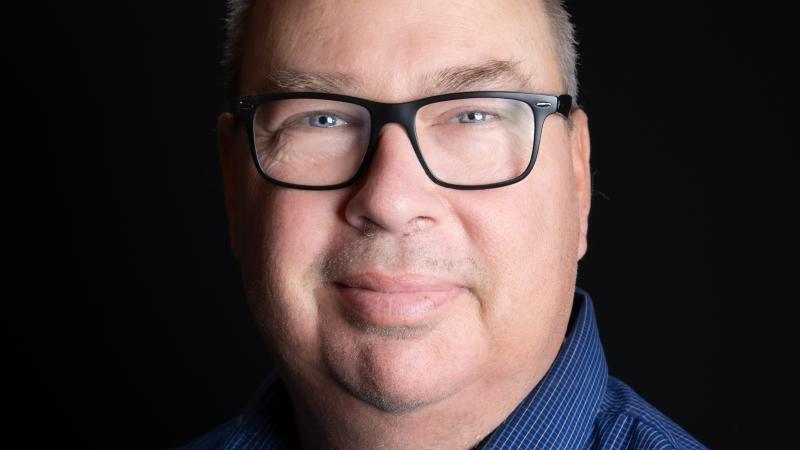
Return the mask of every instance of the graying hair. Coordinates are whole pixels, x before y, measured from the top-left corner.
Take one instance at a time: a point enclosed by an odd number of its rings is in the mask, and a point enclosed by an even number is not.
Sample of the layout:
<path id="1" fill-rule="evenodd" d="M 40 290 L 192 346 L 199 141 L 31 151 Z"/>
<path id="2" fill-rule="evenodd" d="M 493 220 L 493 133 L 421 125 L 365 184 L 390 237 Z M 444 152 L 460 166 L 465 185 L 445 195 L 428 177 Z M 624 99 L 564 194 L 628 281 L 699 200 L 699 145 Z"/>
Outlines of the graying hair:
<path id="1" fill-rule="evenodd" d="M 577 67 L 578 54 L 574 26 L 570 20 L 570 15 L 565 8 L 564 0 L 541 0 L 548 18 L 559 63 L 562 80 L 568 94 L 573 97 L 573 101 L 577 101 L 578 90 Z M 227 89 L 231 95 L 237 95 L 239 72 L 241 63 L 243 44 L 249 12 L 253 4 L 253 0 L 227 0 L 227 16 L 225 20 L 226 35 L 223 50 L 222 64 Z"/>

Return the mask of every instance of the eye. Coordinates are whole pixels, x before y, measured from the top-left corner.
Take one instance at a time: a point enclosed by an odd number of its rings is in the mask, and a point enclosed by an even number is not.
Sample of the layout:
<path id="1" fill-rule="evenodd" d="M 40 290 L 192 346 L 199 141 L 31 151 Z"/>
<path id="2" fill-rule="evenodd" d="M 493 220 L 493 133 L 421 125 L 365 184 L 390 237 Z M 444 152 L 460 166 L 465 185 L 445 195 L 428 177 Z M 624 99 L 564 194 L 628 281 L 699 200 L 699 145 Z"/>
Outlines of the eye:
<path id="1" fill-rule="evenodd" d="M 348 122 L 334 114 L 328 113 L 320 113 L 307 116 L 304 121 L 308 126 L 319 128 L 331 128 L 341 126 L 348 125 Z"/>
<path id="2" fill-rule="evenodd" d="M 473 123 L 480 123 L 485 122 L 489 120 L 494 116 L 490 114 L 486 113 L 482 111 L 471 111 L 460 114 L 457 119 L 459 123 L 466 123 L 464 124 Z"/>

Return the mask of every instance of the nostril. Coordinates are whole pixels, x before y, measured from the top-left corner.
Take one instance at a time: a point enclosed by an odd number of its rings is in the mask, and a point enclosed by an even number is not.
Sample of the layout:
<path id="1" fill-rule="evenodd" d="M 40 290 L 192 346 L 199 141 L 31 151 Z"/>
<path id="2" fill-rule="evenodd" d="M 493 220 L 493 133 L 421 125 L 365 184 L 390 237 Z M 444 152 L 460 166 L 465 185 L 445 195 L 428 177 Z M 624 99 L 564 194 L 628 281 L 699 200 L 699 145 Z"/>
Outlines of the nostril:
<path id="1" fill-rule="evenodd" d="M 407 230 L 403 234 L 403 236 L 411 236 L 430 227 L 435 222 L 432 218 L 425 216 L 419 216 L 421 217 L 416 217 L 409 221 Z"/>
<path id="2" fill-rule="evenodd" d="M 367 217 L 361 216 L 361 218 L 363 225 L 362 229 L 362 233 L 364 237 L 371 237 L 375 236 L 378 232 L 381 227 L 376 223 Z"/>

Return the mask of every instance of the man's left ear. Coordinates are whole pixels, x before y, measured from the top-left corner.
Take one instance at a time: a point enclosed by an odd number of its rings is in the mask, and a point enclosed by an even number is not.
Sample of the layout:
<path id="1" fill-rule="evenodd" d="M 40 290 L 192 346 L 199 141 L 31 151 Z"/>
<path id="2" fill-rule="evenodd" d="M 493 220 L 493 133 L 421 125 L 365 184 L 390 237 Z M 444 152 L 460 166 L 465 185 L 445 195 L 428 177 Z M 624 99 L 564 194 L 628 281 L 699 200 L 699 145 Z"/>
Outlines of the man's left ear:
<path id="1" fill-rule="evenodd" d="M 585 255 L 587 248 L 588 218 L 591 205 L 591 174 L 589 161 L 590 157 L 590 139 L 588 123 L 588 117 L 582 109 L 576 109 L 570 115 L 572 126 L 570 136 L 571 140 L 573 168 L 576 187 L 576 192 L 578 200 L 578 210 L 580 229 L 578 260 Z"/>

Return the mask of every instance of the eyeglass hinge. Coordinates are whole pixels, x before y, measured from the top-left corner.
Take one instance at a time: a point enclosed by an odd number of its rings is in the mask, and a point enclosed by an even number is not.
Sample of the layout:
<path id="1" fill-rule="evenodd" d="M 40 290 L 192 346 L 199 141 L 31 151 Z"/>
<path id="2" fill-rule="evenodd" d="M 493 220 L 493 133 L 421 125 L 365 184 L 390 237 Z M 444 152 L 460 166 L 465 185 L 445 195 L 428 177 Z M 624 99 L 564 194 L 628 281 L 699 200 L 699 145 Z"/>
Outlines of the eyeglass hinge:
<path id="1" fill-rule="evenodd" d="M 245 110 L 251 110 L 253 107 L 253 105 L 247 101 L 245 100 L 240 100 L 238 103 L 240 109 Z"/>
<path id="2" fill-rule="evenodd" d="M 537 102 L 536 105 L 538 107 L 548 107 L 552 106 L 552 103 L 548 102 Z"/>

